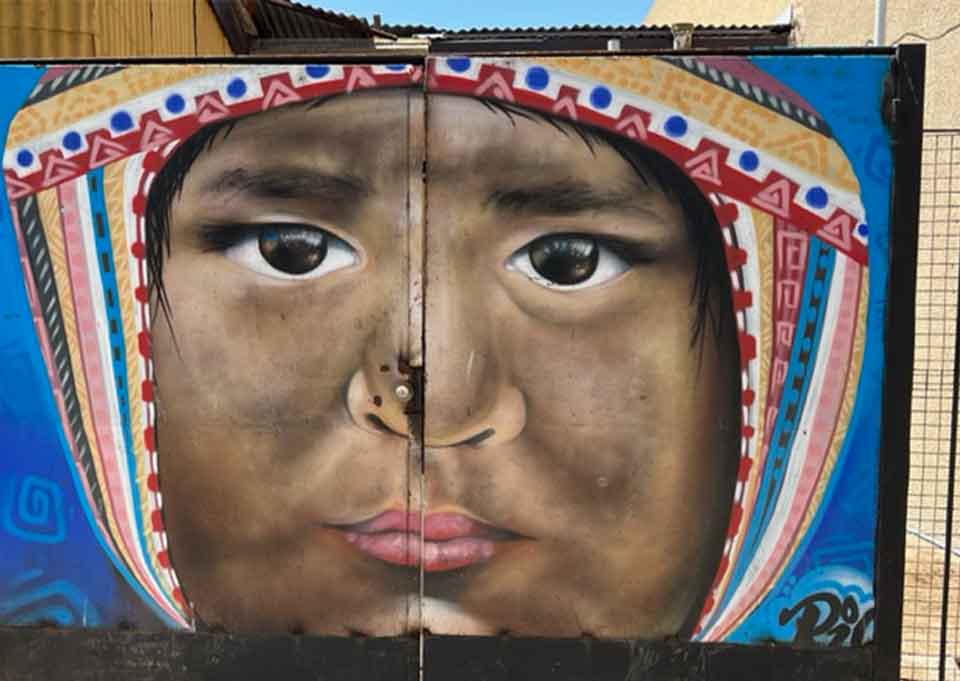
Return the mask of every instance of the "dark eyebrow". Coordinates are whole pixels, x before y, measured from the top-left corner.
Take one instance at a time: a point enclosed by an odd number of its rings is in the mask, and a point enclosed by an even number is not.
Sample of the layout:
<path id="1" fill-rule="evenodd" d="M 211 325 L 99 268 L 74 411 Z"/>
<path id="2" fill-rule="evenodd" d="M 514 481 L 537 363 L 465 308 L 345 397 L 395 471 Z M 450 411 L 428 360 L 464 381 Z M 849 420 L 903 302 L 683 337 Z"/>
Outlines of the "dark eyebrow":
<path id="1" fill-rule="evenodd" d="M 271 199 L 315 199 L 346 202 L 364 197 L 370 193 L 370 187 L 363 178 L 345 174 L 333 174 L 314 169 L 294 167 L 281 167 L 253 170 L 242 168 L 227 170 L 213 178 L 203 186 L 204 193 L 223 194 L 237 192 L 244 192 L 256 198 Z"/>
<path id="2" fill-rule="evenodd" d="M 525 215 L 558 215 L 596 210 L 620 210 L 637 205 L 642 197 L 649 194 L 649 187 L 636 187 L 620 190 L 609 190 L 599 189 L 585 182 L 566 180 L 553 183 L 515 188 L 497 188 L 490 193 L 485 202 L 485 206 L 491 206 L 501 212 Z"/>

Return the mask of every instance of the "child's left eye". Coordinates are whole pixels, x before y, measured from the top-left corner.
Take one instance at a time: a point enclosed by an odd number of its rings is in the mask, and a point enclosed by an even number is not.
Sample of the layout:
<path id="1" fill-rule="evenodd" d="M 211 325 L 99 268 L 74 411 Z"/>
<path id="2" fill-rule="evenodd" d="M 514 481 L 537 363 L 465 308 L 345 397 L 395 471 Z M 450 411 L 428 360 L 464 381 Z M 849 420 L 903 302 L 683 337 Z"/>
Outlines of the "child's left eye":
<path id="1" fill-rule="evenodd" d="M 541 237 L 520 248 L 509 257 L 506 263 L 507 269 L 520 272 L 535 283 L 545 288 L 564 291 L 571 291 L 593 287 L 615 279 L 631 268 L 631 261 L 605 240 L 585 234 L 550 234 Z"/>

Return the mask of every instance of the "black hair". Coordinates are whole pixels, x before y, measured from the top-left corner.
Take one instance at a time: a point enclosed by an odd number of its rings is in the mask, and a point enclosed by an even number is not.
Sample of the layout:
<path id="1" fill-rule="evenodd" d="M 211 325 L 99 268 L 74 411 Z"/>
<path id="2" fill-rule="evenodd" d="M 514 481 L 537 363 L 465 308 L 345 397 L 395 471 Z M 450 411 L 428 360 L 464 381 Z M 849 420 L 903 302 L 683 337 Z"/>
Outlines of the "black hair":
<path id="1" fill-rule="evenodd" d="M 697 306 L 692 329 L 691 345 L 704 341 L 704 330 L 709 325 L 717 338 L 725 333 L 732 320 L 731 290 L 721 229 L 710 202 L 687 175 L 672 161 L 650 147 L 602 129 L 501 101 L 482 99 L 478 101 L 491 111 L 505 114 L 515 125 L 515 117 L 549 124 L 565 136 L 576 135 L 594 154 L 598 145 L 605 145 L 613 149 L 633 168 L 641 182 L 656 189 L 679 205 L 683 212 L 690 241 L 696 251 L 695 274 L 690 301 Z M 200 129 L 176 149 L 154 179 L 148 194 L 146 216 L 146 259 L 152 293 L 156 294 L 161 309 L 172 333 L 171 312 L 163 281 L 163 262 L 170 252 L 170 216 L 173 203 L 182 191 L 185 179 L 194 162 L 219 139 L 225 139 L 243 117 L 213 122 Z M 312 109 L 341 94 L 291 104 L 282 108 L 301 107 Z M 715 310 L 712 303 L 719 298 L 725 309 Z"/>

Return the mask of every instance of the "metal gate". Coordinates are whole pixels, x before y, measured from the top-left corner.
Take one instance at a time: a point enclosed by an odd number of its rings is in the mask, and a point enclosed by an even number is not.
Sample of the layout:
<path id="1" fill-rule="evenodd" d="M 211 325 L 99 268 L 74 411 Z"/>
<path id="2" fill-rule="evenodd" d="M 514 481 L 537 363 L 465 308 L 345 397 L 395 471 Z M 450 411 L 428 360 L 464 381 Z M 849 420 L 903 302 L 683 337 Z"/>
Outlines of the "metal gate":
<path id="1" fill-rule="evenodd" d="M 906 681 L 960 681 L 960 520 L 955 512 L 958 499 L 957 473 L 958 347 L 958 277 L 960 273 L 960 130 L 925 130 L 923 153 L 919 227 L 915 348 L 905 570 L 901 677 Z"/>

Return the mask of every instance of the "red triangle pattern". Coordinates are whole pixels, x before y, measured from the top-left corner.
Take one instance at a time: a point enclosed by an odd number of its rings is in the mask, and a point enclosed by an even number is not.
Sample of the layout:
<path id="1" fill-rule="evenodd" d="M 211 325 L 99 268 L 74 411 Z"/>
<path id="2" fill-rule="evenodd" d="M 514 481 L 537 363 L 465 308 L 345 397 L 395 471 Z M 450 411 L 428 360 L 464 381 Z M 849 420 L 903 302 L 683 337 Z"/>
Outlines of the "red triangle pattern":
<path id="1" fill-rule="evenodd" d="M 363 68 L 356 67 L 351 69 L 347 79 L 346 92 L 349 93 L 361 87 L 370 87 L 376 85 L 375 79 Z"/>
<path id="2" fill-rule="evenodd" d="M 713 148 L 703 152 L 688 160 L 685 164 L 691 178 L 697 180 L 718 186 L 722 185 L 719 169 L 719 149 Z"/>
<path id="3" fill-rule="evenodd" d="M 50 154 L 47 158 L 48 160 L 44 170 L 42 185 L 47 187 L 72 178 L 77 176 L 80 172 L 76 165 L 56 155 Z"/>
<path id="4" fill-rule="evenodd" d="M 107 137 L 99 136 L 94 138 L 91 148 L 88 164 L 90 168 L 95 168 L 127 155 L 131 152 L 121 144 Z"/>
<path id="5" fill-rule="evenodd" d="M 140 141 L 140 148 L 145 150 L 151 148 L 162 145 L 175 139 L 175 135 L 172 130 L 150 119 L 145 126 Z"/>
<path id="6" fill-rule="evenodd" d="M 504 77 L 500 72 L 493 72 L 473 93 L 478 96 L 490 96 L 510 102 L 515 102 L 511 87 Z"/>
<path id="7" fill-rule="evenodd" d="M 642 116 L 638 113 L 632 113 L 620 120 L 616 125 L 616 130 L 621 133 L 632 139 L 643 141 L 647 139 L 647 127 L 646 122 Z"/>
<path id="8" fill-rule="evenodd" d="M 197 118 L 200 123 L 204 124 L 227 117 L 230 113 L 228 108 L 215 94 L 208 94 L 201 97 L 197 103 Z"/>
<path id="9" fill-rule="evenodd" d="M 291 87 L 278 78 L 270 81 L 261 104 L 261 109 L 264 110 L 297 101 L 301 99 L 300 95 Z"/>
<path id="10" fill-rule="evenodd" d="M 853 242 L 852 235 L 854 226 L 852 217 L 845 213 L 839 212 L 816 232 L 816 235 L 831 244 L 844 251 L 848 251 L 852 248 Z"/>
<path id="11" fill-rule="evenodd" d="M 14 200 L 33 192 L 34 188 L 29 184 L 9 174 L 5 174 L 5 183 L 7 192 L 9 199 Z"/>
<path id="12" fill-rule="evenodd" d="M 553 113 L 563 115 L 568 118 L 575 121 L 578 120 L 576 101 L 574 97 L 568 95 L 556 101 L 551 110 Z"/>
<path id="13" fill-rule="evenodd" d="M 759 207 L 782 217 L 787 218 L 790 216 L 789 207 L 791 199 L 792 189 L 789 180 L 782 178 L 767 186 L 752 198 L 750 201 Z"/>

